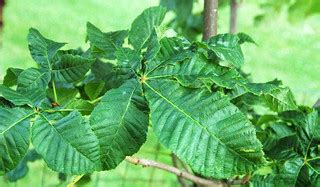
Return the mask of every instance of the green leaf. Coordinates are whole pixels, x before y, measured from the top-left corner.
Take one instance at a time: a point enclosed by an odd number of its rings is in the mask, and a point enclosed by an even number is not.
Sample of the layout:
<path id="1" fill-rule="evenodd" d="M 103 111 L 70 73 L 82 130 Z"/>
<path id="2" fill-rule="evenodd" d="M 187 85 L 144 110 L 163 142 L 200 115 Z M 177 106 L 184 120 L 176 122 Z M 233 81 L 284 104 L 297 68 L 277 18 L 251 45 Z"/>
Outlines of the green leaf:
<path id="1" fill-rule="evenodd" d="M 141 69 L 141 58 L 139 52 L 136 51 L 129 48 L 120 48 L 116 51 L 115 55 L 118 62 L 118 66 L 120 66 L 120 68 L 130 68 L 137 71 Z"/>
<path id="2" fill-rule="evenodd" d="M 176 4 L 175 10 L 176 14 L 176 21 L 177 21 L 179 25 L 185 25 L 188 20 L 188 19 L 192 14 L 193 5 L 194 1 L 188 0 L 175 0 Z"/>
<path id="3" fill-rule="evenodd" d="M 293 22 L 296 21 L 300 21 L 305 18 L 312 15 L 320 13 L 320 2 L 317 0 L 296 0 L 294 3 L 290 4 L 288 11 L 288 16 L 289 20 Z"/>
<path id="4" fill-rule="evenodd" d="M 243 86 L 249 91 L 249 92 L 261 97 L 265 104 L 272 110 L 276 112 L 280 112 L 297 109 L 297 106 L 293 95 L 289 88 L 286 88 L 280 87 L 270 83 L 249 83 Z"/>
<path id="5" fill-rule="evenodd" d="M 147 49 L 145 55 L 144 53 L 144 58 L 148 61 L 153 59 L 157 54 L 159 51 L 161 47 L 160 42 L 159 44 L 157 33 L 155 29 L 154 29 L 151 34 L 147 43 L 146 42 L 147 46 Z"/>
<path id="6" fill-rule="evenodd" d="M 84 88 L 85 91 L 90 100 L 93 100 L 97 98 L 101 93 L 105 85 L 105 82 L 101 81 L 97 82 L 91 82 L 85 85 Z"/>
<path id="7" fill-rule="evenodd" d="M 18 68 L 8 68 L 6 72 L 6 74 L 3 81 L 3 85 L 9 87 L 15 86 L 17 84 L 17 80 L 19 75 L 23 70 Z"/>
<path id="8" fill-rule="evenodd" d="M 0 108 L 0 167 L 0 175 L 1 175 L 15 168 L 20 161 L 26 154 L 29 147 L 30 129 L 30 117 L 34 114 L 32 111 L 20 108 Z"/>
<path id="9" fill-rule="evenodd" d="M 124 72 L 122 68 L 118 68 L 109 63 L 104 63 L 100 61 L 96 61 L 98 62 L 94 63 L 91 70 L 96 80 L 101 80 L 105 82 L 105 90 L 102 92 L 104 92 L 107 90 L 114 88 L 116 88 L 122 85 L 124 81 L 129 79 L 132 78 L 133 74 L 132 72 L 125 71 Z"/>
<path id="10" fill-rule="evenodd" d="M 52 71 L 51 70 L 53 80 L 58 83 L 74 83 L 81 80 L 84 77 L 91 67 L 95 60 L 79 56 L 69 55 L 71 54 L 67 54 L 61 56 L 60 60 L 53 64 Z"/>
<path id="11" fill-rule="evenodd" d="M 177 80 L 182 85 L 186 87 L 199 88 L 204 86 L 209 87 L 214 84 L 222 87 L 231 89 L 235 87 L 235 85 L 242 82 L 246 82 L 244 79 L 236 70 L 223 67 L 210 62 L 209 63 L 207 58 L 201 54 L 195 54 L 191 59 L 187 59 L 181 62 L 166 63 L 165 65 L 160 66 L 148 75 L 148 79 L 169 78 L 173 78 Z"/>
<path id="12" fill-rule="evenodd" d="M 165 16 L 166 12 L 166 8 L 162 7 L 158 6 L 160 7 L 152 7 L 144 10 L 133 22 L 131 26 L 131 28 L 129 32 L 129 43 L 138 51 L 140 51 L 145 45 L 146 44 L 155 28 L 161 24 Z"/>
<path id="13" fill-rule="evenodd" d="M 295 158 L 288 159 L 280 168 L 280 170 L 275 174 L 271 174 L 264 176 L 257 176 L 253 177 L 252 183 L 256 186 L 263 186 L 261 187 L 268 186 L 275 187 L 282 186 L 301 186 L 301 184 L 299 185 L 299 175 L 304 165 L 303 158 L 299 157 L 295 157 Z"/>
<path id="14" fill-rule="evenodd" d="M 59 43 L 48 39 L 41 35 L 39 31 L 33 28 L 32 27 L 29 31 L 28 37 L 29 49 L 34 60 L 38 63 L 41 68 L 47 69 L 51 69 L 51 62 L 54 56 L 60 48 L 64 46 L 67 43 Z"/>
<path id="15" fill-rule="evenodd" d="M 90 115 L 94 108 L 94 105 L 87 100 L 79 99 L 74 99 L 72 100 L 63 107 L 67 109 L 71 109 L 78 110 L 83 115 Z"/>
<path id="16" fill-rule="evenodd" d="M 264 150 L 267 156 L 273 159 L 282 159 L 286 160 L 288 158 L 292 155 L 293 149 L 297 144 L 298 140 L 297 135 L 293 128 L 284 123 L 272 123 L 269 128 L 263 131 L 265 134 L 265 136 L 263 140 L 261 140 L 263 143 Z"/>
<path id="17" fill-rule="evenodd" d="M 115 59 L 115 53 L 117 49 L 121 47 L 124 42 L 124 40 L 127 36 L 128 35 L 128 31 L 124 30 L 113 32 L 104 33 L 88 21 L 87 25 L 87 29 L 88 39 L 93 47 L 93 53 L 96 54 L 102 54 L 102 57 L 109 59 Z"/>
<path id="18" fill-rule="evenodd" d="M 151 121 L 155 134 L 161 143 L 175 153 L 178 157 L 191 166 L 194 171 L 208 177 L 221 178 L 227 178 L 236 175 L 244 174 L 252 171 L 265 162 L 262 150 L 262 145 L 256 137 L 255 128 L 247 118 L 240 112 L 238 108 L 231 104 L 226 96 L 222 96 L 219 92 L 212 94 L 204 90 L 183 88 L 175 82 L 170 80 L 149 80 L 144 85 L 146 97 L 149 102 Z"/>
<path id="19" fill-rule="evenodd" d="M 239 44 L 239 38 L 237 35 L 225 34 L 220 34 L 210 38 L 210 39 L 208 43 L 208 48 L 214 52 L 221 60 L 226 61 L 238 68 L 242 66 L 244 62 L 244 59 L 243 54 L 241 48 Z"/>
<path id="20" fill-rule="evenodd" d="M 98 140 L 92 131 L 88 122 L 81 115 L 78 111 L 73 111 L 68 115 L 60 119 L 60 116 L 54 115 L 40 114 L 32 126 L 32 142 L 36 150 L 41 156 L 50 168 L 55 171 L 70 174 L 81 174 L 88 173 L 99 170 L 100 156 Z"/>
<path id="21" fill-rule="evenodd" d="M 257 44 L 249 35 L 248 35 L 244 33 L 241 33 L 241 32 L 237 34 L 238 38 L 239 38 L 239 42 L 237 43 L 242 44 L 246 42 L 251 43 L 258 45 Z"/>
<path id="22" fill-rule="evenodd" d="M 11 182 L 15 182 L 19 180 L 20 179 L 21 179 L 27 175 L 28 171 L 28 169 L 27 162 L 23 159 L 14 169 L 5 174 L 5 179 Z"/>
<path id="23" fill-rule="evenodd" d="M 311 140 L 311 142 L 313 138 L 314 139 L 320 141 L 320 124 L 318 120 L 318 112 L 315 110 L 305 116 L 299 121 L 297 121 L 299 125 L 299 126 L 303 127 Z"/>
<path id="24" fill-rule="evenodd" d="M 31 150 L 30 149 L 24 158 L 23 158 L 17 166 L 17 167 L 12 170 L 9 172 L 5 174 L 5 179 L 6 179 L 11 182 L 15 182 L 21 179 L 27 175 L 29 168 L 28 170 L 28 165 L 27 165 L 29 161 L 32 162 L 38 159 L 40 159 L 39 155 L 38 155 L 34 149 Z"/>
<path id="25" fill-rule="evenodd" d="M 173 37 L 171 38 L 162 38 L 160 41 L 160 46 L 161 46 L 159 51 L 157 54 L 156 58 L 152 59 L 152 60 L 147 62 L 147 74 L 148 74 L 160 67 L 173 64 L 178 63 L 194 56 L 194 52 L 190 49 L 190 45 L 191 45 L 188 41 L 182 38 Z"/>
<path id="26" fill-rule="evenodd" d="M 62 105 L 67 103 L 74 98 L 75 98 L 78 93 L 78 90 L 74 88 L 56 88 L 57 97 L 59 100 L 59 104 Z M 51 88 L 46 91 L 46 93 L 48 98 L 53 102 L 54 100 L 54 93 L 52 88 Z"/>
<path id="27" fill-rule="evenodd" d="M 135 103 L 134 97 L 141 97 L 141 87 L 137 80 L 131 79 L 118 88 L 108 92 L 103 96 L 102 100 L 93 111 L 90 118 L 90 123 L 100 143 L 102 167 L 105 170 L 109 170 L 115 168 L 124 158 L 137 152 L 146 139 L 148 123 L 148 116 L 138 109 Z"/>
<path id="28" fill-rule="evenodd" d="M 51 77 L 49 72 L 41 72 L 37 69 L 33 68 L 30 68 L 25 70 L 20 74 L 18 78 L 18 82 L 17 91 L 22 94 L 24 95 L 34 103 L 37 103 L 42 100 L 46 97 L 46 89 Z"/>
<path id="29" fill-rule="evenodd" d="M 0 85 L 0 96 L 1 96 L 7 100 L 11 102 L 15 105 L 17 106 L 28 105 L 28 104 L 32 105 L 32 101 L 23 94 L 21 94 L 18 92 L 12 89 L 2 85 Z"/>

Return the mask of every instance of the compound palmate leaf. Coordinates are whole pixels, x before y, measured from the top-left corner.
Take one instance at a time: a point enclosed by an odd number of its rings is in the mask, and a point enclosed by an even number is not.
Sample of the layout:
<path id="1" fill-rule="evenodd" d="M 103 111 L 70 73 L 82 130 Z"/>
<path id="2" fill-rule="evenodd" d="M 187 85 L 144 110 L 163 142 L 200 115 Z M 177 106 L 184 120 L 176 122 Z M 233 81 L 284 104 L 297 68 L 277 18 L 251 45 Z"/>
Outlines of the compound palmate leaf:
<path id="1" fill-rule="evenodd" d="M 42 157 L 51 169 L 68 174 L 82 174 L 92 172 L 100 169 L 100 155 L 98 141 L 91 129 L 88 121 L 82 117 L 78 111 L 74 111 L 61 119 L 61 115 L 54 115 L 40 114 L 36 120 L 32 127 L 32 142 L 36 150 Z"/>
<path id="2" fill-rule="evenodd" d="M 140 111 L 135 104 L 135 98 L 141 97 L 141 86 L 137 80 L 131 79 L 118 88 L 110 91 L 105 94 L 100 102 L 91 114 L 90 123 L 94 131 L 100 142 L 102 166 L 104 170 L 112 169 L 116 167 L 126 156 L 131 155 L 137 152 L 146 139 L 148 120 L 147 115 Z"/>
<path id="3" fill-rule="evenodd" d="M 180 158 L 191 166 L 194 171 L 206 176 L 218 178 L 227 178 L 235 175 L 248 173 L 260 165 L 264 163 L 264 155 L 262 151 L 262 145 L 256 137 L 255 128 L 239 109 L 230 103 L 228 98 L 218 92 L 213 94 L 204 90 L 183 88 L 175 82 L 170 80 L 149 80 L 144 85 L 146 97 L 149 102 L 151 121 L 154 131 L 160 142 L 174 152 Z"/>
<path id="4" fill-rule="evenodd" d="M 30 131 L 30 118 L 33 114 L 32 110 L 28 110 L 21 108 L 0 108 L 0 175 L 13 169 L 26 154 L 29 147 Z"/>

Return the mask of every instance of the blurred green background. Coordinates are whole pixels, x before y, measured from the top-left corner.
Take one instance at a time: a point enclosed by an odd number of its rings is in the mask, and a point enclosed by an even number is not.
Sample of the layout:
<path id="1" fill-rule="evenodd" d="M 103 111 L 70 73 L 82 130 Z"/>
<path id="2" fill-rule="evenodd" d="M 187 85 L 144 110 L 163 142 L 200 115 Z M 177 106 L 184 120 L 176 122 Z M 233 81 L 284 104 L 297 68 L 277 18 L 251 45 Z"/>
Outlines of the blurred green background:
<path id="1" fill-rule="evenodd" d="M 5 71 L 8 67 L 20 67 L 24 68 L 36 65 L 29 56 L 26 38 L 29 28 L 34 27 L 47 37 L 56 41 L 68 42 L 66 48 L 85 47 L 86 27 L 86 22 L 90 21 L 104 31 L 130 28 L 130 24 L 137 15 L 144 9 L 159 4 L 158 0 L 77 0 L 9 0 L 6 5 L 4 15 L 4 29 L 2 35 L 2 45 L 0 49 L 0 83 L 4 75 Z M 288 23 L 286 13 L 276 14 L 258 25 L 254 25 L 254 17 L 262 12 L 255 0 L 247 0 L 241 6 L 239 12 L 238 31 L 251 35 L 258 44 L 258 46 L 246 44 L 243 48 L 246 61 L 244 69 L 247 73 L 251 73 L 254 81 L 259 82 L 269 81 L 278 78 L 291 88 L 299 104 L 313 105 L 320 96 L 320 16 L 314 16 L 298 23 Z M 91 176 L 91 182 L 85 186 L 177 186 L 176 176 L 157 170 L 130 165 L 124 162 L 114 171 L 96 173 Z M 45 167 L 42 162 L 36 162 L 31 165 L 30 171 L 26 178 L 15 183 L 7 183 L 0 178 L 0 186 L 55 186 L 60 184 L 57 175 Z M 170 153 L 156 143 L 155 137 L 151 133 L 150 138 L 138 154 L 146 158 L 154 159 L 171 164 Z M 219 33 L 228 32 L 229 24 L 229 8 L 225 7 L 219 13 Z"/>

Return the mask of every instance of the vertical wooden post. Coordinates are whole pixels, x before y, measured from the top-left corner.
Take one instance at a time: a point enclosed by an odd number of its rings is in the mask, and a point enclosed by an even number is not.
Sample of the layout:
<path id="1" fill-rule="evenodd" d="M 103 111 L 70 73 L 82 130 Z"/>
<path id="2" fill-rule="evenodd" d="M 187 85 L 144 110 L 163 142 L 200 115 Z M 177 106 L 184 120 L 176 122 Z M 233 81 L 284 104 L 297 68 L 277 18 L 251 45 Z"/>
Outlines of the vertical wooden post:
<path id="1" fill-rule="evenodd" d="M 3 9 L 5 4 L 5 0 L 0 0 L 0 31 L 2 29 L 3 25 Z"/>
<path id="2" fill-rule="evenodd" d="M 218 9 L 218 0 L 205 0 L 204 3 L 204 23 L 203 36 L 203 40 L 205 41 L 209 39 L 211 37 L 217 34 L 217 27 Z"/>
<path id="3" fill-rule="evenodd" d="M 2 39 L 3 41 L 2 37 L 3 23 L 3 11 L 5 3 L 5 0 L 0 0 L 0 48 L 2 45 Z"/>
<path id="4" fill-rule="evenodd" d="M 228 31 L 232 34 L 235 34 L 237 31 L 237 22 L 238 8 L 238 4 L 237 0 L 230 0 L 230 31 Z"/>

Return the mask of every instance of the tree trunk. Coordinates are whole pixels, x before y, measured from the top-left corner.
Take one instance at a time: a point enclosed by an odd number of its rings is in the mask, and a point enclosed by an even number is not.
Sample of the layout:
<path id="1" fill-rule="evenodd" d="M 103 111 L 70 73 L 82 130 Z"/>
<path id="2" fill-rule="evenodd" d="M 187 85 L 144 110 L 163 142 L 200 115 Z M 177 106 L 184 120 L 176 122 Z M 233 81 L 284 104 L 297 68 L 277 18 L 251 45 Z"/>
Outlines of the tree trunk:
<path id="1" fill-rule="evenodd" d="M 231 34 L 235 34 L 237 31 L 237 22 L 238 6 L 239 5 L 237 1 L 238 0 L 230 0 L 230 32 Z"/>
<path id="2" fill-rule="evenodd" d="M 0 0 L 0 31 L 2 29 L 3 25 L 3 9 L 5 4 L 5 0 Z"/>
<path id="3" fill-rule="evenodd" d="M 217 33 L 217 27 L 218 9 L 218 0 L 205 0 L 204 5 L 204 23 L 203 36 L 203 40 L 205 41 L 209 39 L 211 37 L 216 35 Z"/>

